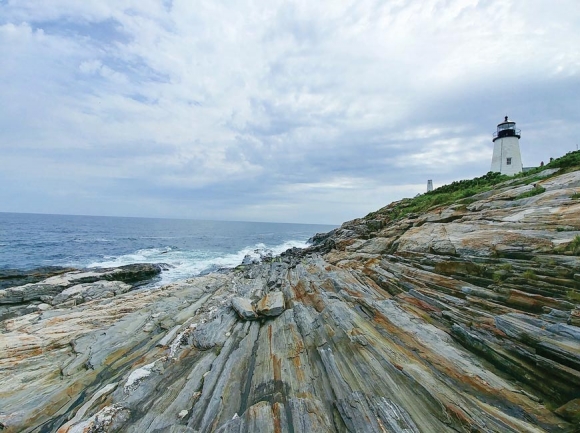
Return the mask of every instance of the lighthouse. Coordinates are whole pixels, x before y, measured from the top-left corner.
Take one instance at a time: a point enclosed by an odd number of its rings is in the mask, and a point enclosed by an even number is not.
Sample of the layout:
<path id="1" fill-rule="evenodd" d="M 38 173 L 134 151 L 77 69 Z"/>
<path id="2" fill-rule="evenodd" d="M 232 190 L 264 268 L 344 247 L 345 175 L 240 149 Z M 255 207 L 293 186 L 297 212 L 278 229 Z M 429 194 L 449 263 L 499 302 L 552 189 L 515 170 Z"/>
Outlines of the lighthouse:
<path id="1" fill-rule="evenodd" d="M 521 135 L 520 130 L 516 128 L 516 123 L 505 116 L 505 120 L 497 125 L 497 130 L 493 135 L 493 139 L 494 147 L 491 165 L 491 171 L 511 176 L 522 172 L 523 169 L 519 144 L 519 140 Z"/>

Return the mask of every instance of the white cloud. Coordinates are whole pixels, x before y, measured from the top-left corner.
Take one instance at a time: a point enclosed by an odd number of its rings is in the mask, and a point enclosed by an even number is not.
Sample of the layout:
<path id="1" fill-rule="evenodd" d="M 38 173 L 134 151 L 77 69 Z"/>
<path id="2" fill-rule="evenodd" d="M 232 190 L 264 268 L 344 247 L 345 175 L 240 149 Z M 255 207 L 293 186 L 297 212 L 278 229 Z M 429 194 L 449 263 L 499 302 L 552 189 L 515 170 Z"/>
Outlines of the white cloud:
<path id="1" fill-rule="evenodd" d="M 491 155 L 491 132 L 505 113 L 518 119 L 523 130 L 524 160 L 528 166 L 575 148 L 574 133 L 578 120 L 579 50 L 572 42 L 580 36 L 580 13 L 574 0 L 564 0 L 555 7 L 540 0 L 471 0 L 422 0 L 334 2 L 195 2 L 47 0 L 41 3 L 24 0 L 0 5 L 0 80 L 0 99 L 11 102 L 0 107 L 0 148 L 6 153 L 5 164 L 27 165 L 28 183 L 36 186 L 22 191 L 30 200 L 44 203 L 36 211 L 57 211 L 63 213 L 138 214 L 208 218 L 220 210 L 222 219 L 333 222 L 363 214 L 405 194 L 422 191 L 426 178 L 458 179 L 486 173 Z M 49 209 L 39 195 L 51 195 L 50 181 L 69 185 L 72 174 L 78 193 L 70 186 L 69 201 Z M 20 189 L 16 174 L 11 169 L 0 176 L 0 181 Z M 101 208 L 87 207 L 81 197 L 90 188 Z M 7 210 L 23 210 L 21 202 L 0 195 Z"/>

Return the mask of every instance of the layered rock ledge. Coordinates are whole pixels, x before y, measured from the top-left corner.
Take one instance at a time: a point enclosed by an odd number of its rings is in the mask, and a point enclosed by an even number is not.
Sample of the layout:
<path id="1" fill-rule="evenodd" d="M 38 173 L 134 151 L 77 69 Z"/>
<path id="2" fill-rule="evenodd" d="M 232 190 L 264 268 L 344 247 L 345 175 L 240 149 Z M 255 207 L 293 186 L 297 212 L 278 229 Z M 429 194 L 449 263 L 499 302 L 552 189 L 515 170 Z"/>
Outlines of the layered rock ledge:
<path id="1" fill-rule="evenodd" d="M 394 220 L 389 215 L 395 204 L 367 218 L 351 221 L 331 233 L 317 236 L 315 246 L 306 250 L 293 250 L 265 262 L 246 265 L 226 274 L 212 274 L 169 285 L 156 290 L 131 292 L 16 317 L 0 322 L 0 430 L 8 432 L 530 432 L 576 432 L 580 425 L 580 257 L 575 256 L 580 226 L 580 171 L 559 175 L 550 173 L 537 182 L 545 191 L 529 197 L 517 198 L 535 186 L 507 184 L 470 198 L 469 203 L 456 203 Z"/>
<path id="2" fill-rule="evenodd" d="M 47 267 L 26 272 L 18 271 L 1 271 L 0 280 L 4 288 L 0 289 L 0 321 L 35 311 L 49 309 L 54 306 L 63 307 L 79 304 L 101 298 L 107 298 L 128 292 L 150 282 L 159 275 L 166 264 L 133 264 L 112 268 L 82 270 L 67 268 Z M 25 282 L 25 284 L 11 286 L 10 282 Z"/>

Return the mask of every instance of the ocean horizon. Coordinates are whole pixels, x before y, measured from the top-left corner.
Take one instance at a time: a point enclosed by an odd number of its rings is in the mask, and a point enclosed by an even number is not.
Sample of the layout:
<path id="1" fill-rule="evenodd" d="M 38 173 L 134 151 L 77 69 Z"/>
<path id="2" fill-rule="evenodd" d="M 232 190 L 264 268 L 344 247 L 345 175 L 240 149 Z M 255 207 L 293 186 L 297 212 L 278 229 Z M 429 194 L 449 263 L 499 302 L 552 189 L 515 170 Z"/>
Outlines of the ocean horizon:
<path id="1" fill-rule="evenodd" d="M 314 234 L 329 231 L 338 226 L 321 224 L 197 220 L 165 218 L 128 217 L 0 212 L 0 270 L 28 270 L 48 266 L 72 267 L 82 269 L 115 267 L 138 263 L 161 263 L 167 265 L 155 285 L 161 285 L 224 268 L 232 268 L 240 264 L 247 256 L 258 261 L 262 256 L 277 255 L 292 247 L 303 248 L 308 246 L 307 242 Z"/>

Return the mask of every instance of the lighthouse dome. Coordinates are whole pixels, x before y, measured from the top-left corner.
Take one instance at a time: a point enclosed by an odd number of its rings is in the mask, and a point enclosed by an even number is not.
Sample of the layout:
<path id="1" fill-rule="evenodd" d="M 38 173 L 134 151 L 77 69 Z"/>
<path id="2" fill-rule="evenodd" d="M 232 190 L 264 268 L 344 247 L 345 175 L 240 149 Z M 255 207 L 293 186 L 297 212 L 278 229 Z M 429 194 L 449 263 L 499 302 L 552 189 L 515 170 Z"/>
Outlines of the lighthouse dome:
<path id="1" fill-rule="evenodd" d="M 518 129 L 516 129 L 516 122 L 507 118 L 509 117 L 505 115 L 504 121 L 497 125 L 497 131 L 493 135 L 493 142 L 500 138 L 509 137 L 516 137 L 519 139 L 521 136 L 521 131 Z"/>

